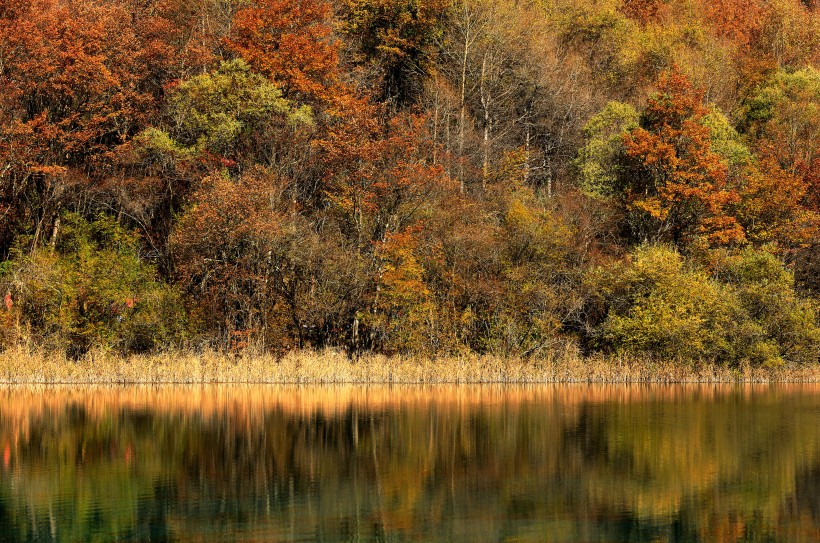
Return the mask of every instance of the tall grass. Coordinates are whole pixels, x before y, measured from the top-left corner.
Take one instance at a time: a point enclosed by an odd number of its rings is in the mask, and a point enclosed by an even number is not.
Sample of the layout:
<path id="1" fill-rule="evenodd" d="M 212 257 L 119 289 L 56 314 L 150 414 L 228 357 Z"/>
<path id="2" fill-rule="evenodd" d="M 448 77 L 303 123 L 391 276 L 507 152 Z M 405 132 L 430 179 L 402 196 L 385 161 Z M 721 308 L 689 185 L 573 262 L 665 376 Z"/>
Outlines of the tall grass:
<path id="1" fill-rule="evenodd" d="M 183 384 L 224 383 L 330 384 L 335 383 L 371 384 L 568 383 L 631 383 L 820 382 L 820 365 L 786 365 L 775 368 L 743 367 L 735 368 L 709 363 L 694 364 L 671 360 L 660 361 L 648 358 L 610 357 L 599 355 L 584 357 L 574 349 L 559 350 L 539 359 L 520 359 L 473 355 L 437 357 L 367 355 L 354 359 L 339 351 L 295 351 L 280 357 L 271 354 L 248 352 L 238 355 L 207 351 L 199 353 L 184 351 L 123 357 L 105 351 L 93 351 L 78 361 L 36 348 L 16 347 L 0 353 L 0 384 L 32 383 L 57 384 L 133 383 L 138 384 L 173 383 Z"/>

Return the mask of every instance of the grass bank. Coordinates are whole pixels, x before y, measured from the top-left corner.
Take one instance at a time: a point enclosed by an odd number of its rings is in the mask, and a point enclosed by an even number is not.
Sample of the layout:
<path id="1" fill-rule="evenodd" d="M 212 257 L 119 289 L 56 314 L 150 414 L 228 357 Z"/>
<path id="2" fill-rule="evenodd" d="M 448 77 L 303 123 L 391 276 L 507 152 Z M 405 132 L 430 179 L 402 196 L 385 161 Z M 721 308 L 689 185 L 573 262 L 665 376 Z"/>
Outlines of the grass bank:
<path id="1" fill-rule="evenodd" d="M 236 355 L 213 352 L 171 352 L 149 355 L 123 357 L 104 352 L 93 352 L 77 362 L 62 355 L 18 347 L 0 353 L 0 384 L 76 384 L 131 383 L 135 384 L 260 383 L 302 384 L 357 383 L 361 384 L 528 383 L 676 383 L 697 382 L 708 383 L 731 382 L 820 382 L 820 365 L 800 366 L 785 365 L 777 368 L 731 368 L 713 364 L 695 364 L 635 358 L 594 356 L 584 358 L 574 351 L 557 352 L 551 357 L 526 360 L 474 355 L 440 357 L 367 355 L 353 360 L 337 350 L 292 352 L 280 358 L 269 354 L 248 353 Z"/>

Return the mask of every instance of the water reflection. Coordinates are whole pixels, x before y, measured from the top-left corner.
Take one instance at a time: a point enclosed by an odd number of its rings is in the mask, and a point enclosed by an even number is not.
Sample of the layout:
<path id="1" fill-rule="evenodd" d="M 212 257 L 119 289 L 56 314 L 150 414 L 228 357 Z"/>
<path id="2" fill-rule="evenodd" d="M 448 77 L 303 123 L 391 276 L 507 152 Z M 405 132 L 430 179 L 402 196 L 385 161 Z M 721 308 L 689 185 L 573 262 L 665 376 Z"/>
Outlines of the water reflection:
<path id="1" fill-rule="evenodd" d="M 0 388 L 0 541 L 438 541 L 820 541 L 820 386 L 581 386 L 520 387 L 283 387 L 267 386 L 28 388 Z"/>

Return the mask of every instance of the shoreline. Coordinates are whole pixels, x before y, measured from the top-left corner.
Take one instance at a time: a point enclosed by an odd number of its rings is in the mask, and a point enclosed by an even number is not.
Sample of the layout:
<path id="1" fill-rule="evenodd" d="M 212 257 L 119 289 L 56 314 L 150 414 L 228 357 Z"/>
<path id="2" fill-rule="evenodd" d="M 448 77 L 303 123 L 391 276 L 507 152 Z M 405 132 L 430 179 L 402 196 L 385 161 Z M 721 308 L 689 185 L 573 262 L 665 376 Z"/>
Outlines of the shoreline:
<path id="1" fill-rule="evenodd" d="M 470 354 L 429 358 L 418 355 L 389 356 L 368 354 L 352 360 L 341 351 L 294 351 L 281 356 L 259 353 L 228 354 L 211 351 L 198 353 L 182 351 L 124 357 L 104 352 L 92 352 L 76 362 L 63 355 L 19 347 L 0 352 L 0 385 L 51 384 L 57 385 L 122 384 L 408 384 L 424 385 L 445 384 L 511 384 L 590 383 L 632 384 L 713 383 L 820 383 L 820 365 L 786 365 L 775 368 L 755 367 L 728 367 L 712 363 L 691 364 L 642 358 L 596 355 L 586 358 L 574 352 L 556 352 L 551 356 L 535 359 L 522 359 Z"/>

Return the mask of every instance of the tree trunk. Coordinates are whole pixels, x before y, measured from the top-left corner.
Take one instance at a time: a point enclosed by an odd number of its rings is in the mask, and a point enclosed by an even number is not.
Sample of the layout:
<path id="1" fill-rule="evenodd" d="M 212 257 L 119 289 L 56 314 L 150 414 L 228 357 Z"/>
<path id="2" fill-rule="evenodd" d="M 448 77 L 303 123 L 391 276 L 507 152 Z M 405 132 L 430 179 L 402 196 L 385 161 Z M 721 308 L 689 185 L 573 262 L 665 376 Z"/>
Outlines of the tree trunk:
<path id="1" fill-rule="evenodd" d="M 483 118 L 482 167 L 482 188 L 485 188 L 489 177 L 490 159 L 490 138 L 491 126 L 490 103 L 491 99 L 488 91 L 486 87 L 486 78 L 487 54 L 485 53 L 482 60 L 482 64 L 480 84 L 480 96 L 483 112 Z"/>
<path id="2" fill-rule="evenodd" d="M 464 192 L 464 169 L 463 160 L 465 144 L 466 103 L 466 89 L 467 63 L 469 47 L 469 29 L 465 29 L 463 57 L 462 55 L 460 110 L 459 137 L 459 178 L 460 190 L 463 195 Z M 467 9 L 465 3 L 465 18 L 468 17 L 466 13 Z"/>

